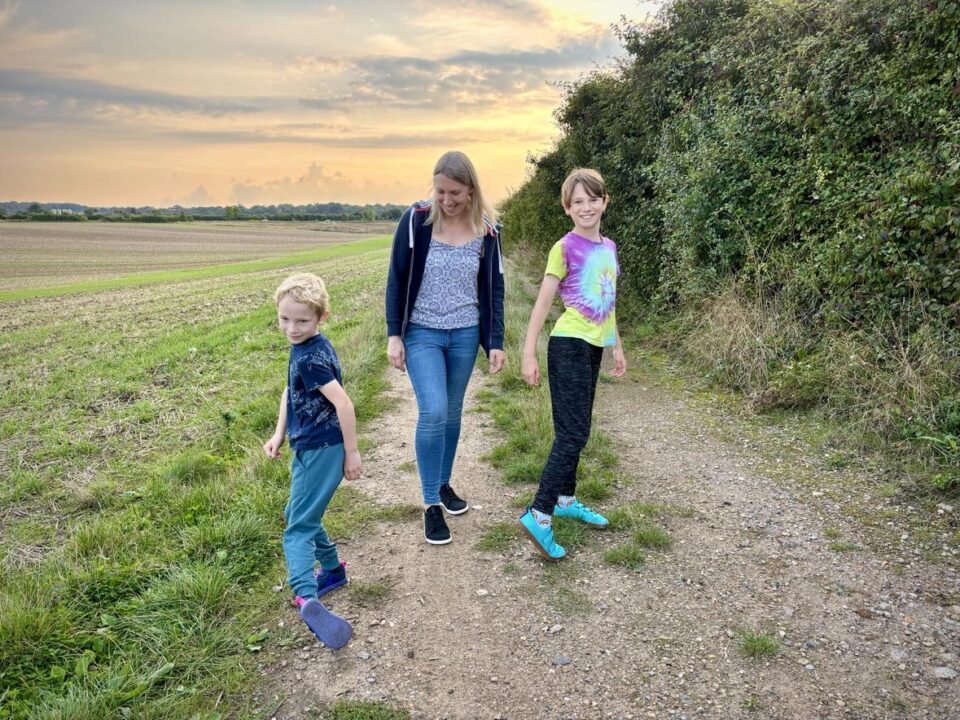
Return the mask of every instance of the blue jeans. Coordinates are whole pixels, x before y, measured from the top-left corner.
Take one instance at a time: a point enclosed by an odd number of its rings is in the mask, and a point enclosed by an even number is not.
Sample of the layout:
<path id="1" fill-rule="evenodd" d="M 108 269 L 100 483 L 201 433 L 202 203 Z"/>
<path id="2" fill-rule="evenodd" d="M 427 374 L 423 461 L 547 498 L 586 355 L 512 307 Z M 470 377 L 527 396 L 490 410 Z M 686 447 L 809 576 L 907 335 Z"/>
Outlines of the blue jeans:
<path id="1" fill-rule="evenodd" d="M 291 466 L 291 486 L 290 497 L 285 509 L 286 528 L 283 537 L 283 544 L 288 574 L 288 582 L 295 595 L 305 598 L 316 598 L 317 586 L 313 564 L 318 560 L 322 568 L 332 570 L 340 566 L 336 546 L 329 538 L 321 522 L 324 513 L 343 477 L 344 447 L 342 443 L 325 448 L 294 451 Z"/>
<path id="2" fill-rule="evenodd" d="M 424 504 L 439 504 L 439 485 L 449 483 L 460 434 L 463 400 L 468 382 L 477 357 L 479 345 L 479 326 L 446 330 L 440 330 L 409 324 L 404 339 L 407 369 L 417 399 L 418 413 L 415 441 L 415 448 Z"/>

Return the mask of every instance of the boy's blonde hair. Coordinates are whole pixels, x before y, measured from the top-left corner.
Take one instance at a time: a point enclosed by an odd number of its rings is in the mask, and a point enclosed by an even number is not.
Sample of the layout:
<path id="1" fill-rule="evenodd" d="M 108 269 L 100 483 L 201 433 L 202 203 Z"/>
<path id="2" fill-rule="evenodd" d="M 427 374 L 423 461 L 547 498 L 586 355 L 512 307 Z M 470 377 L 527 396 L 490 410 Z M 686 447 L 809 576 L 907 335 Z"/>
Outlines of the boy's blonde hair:
<path id="1" fill-rule="evenodd" d="M 467 186 L 470 190 L 470 205 L 468 209 L 468 219 L 474 231 L 481 236 L 486 234 L 484 216 L 492 226 L 496 221 L 496 213 L 484 198 L 480 187 L 477 173 L 472 163 L 464 153 L 459 151 L 449 151 L 440 157 L 434 168 L 433 176 L 441 174 L 455 181 Z M 443 232 L 443 216 L 436 201 L 435 188 L 431 195 L 432 203 L 426 223 L 433 224 L 437 232 Z"/>
<path id="2" fill-rule="evenodd" d="M 588 195 L 595 198 L 608 198 L 605 182 L 598 171 L 587 168 L 576 168 L 570 172 L 564 181 L 561 188 L 561 200 L 564 208 L 569 208 L 577 184 L 581 184 Z"/>
<path id="3" fill-rule="evenodd" d="M 310 273 L 298 273 L 287 277 L 274 293 L 274 300 L 278 305 L 282 298 L 288 295 L 298 302 L 308 305 L 316 311 L 318 317 L 321 317 L 330 310 L 330 300 L 323 281 L 318 275 Z"/>

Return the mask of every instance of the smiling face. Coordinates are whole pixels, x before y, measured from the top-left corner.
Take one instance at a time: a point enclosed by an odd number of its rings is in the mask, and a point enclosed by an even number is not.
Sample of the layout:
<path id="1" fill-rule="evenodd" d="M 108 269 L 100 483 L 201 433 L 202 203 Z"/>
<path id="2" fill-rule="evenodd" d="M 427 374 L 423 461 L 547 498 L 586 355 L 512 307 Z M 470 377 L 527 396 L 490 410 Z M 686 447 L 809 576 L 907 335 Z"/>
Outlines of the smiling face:
<path id="1" fill-rule="evenodd" d="M 322 316 L 318 315 L 316 309 L 310 305 L 298 301 L 288 294 L 283 296 L 277 304 L 278 320 L 280 328 L 291 344 L 300 344 L 315 336 L 318 331 L 318 325 L 326 318 L 326 313 Z"/>
<path id="2" fill-rule="evenodd" d="M 569 206 L 564 208 L 565 212 L 573 221 L 575 225 L 575 232 L 579 235 L 592 238 L 598 235 L 600 219 L 609 201 L 609 196 L 592 196 L 587 192 L 582 183 L 577 183 L 571 194 Z"/>
<path id="3" fill-rule="evenodd" d="M 462 217 L 470 206 L 471 202 L 471 191 L 470 187 L 443 174 L 436 174 L 433 179 L 436 200 L 445 218 L 453 220 Z"/>

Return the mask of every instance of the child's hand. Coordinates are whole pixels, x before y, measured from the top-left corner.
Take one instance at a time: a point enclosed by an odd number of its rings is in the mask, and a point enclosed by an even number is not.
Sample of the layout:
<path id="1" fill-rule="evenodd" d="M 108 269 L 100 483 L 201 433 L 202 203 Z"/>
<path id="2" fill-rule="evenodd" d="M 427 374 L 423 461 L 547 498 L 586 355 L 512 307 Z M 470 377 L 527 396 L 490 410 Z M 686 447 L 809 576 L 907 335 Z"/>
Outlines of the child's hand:
<path id="1" fill-rule="evenodd" d="M 626 359 L 622 347 L 615 346 L 613 352 L 614 364 L 615 362 L 614 368 L 610 371 L 610 375 L 614 377 L 621 377 L 625 375 L 627 367 Z"/>
<path id="2" fill-rule="evenodd" d="M 263 450 L 268 457 L 272 459 L 280 459 L 280 450 L 284 442 L 284 436 L 282 435 L 278 436 L 274 434 L 263 446 Z"/>
<path id="3" fill-rule="evenodd" d="M 348 480 L 356 480 L 361 476 L 362 470 L 362 462 L 358 449 L 354 449 L 346 452 L 344 461 L 343 470 L 344 477 Z"/>
<path id="4" fill-rule="evenodd" d="M 521 365 L 521 373 L 524 380 L 531 386 L 538 386 L 540 382 L 540 375 L 539 366 L 535 356 L 524 356 Z"/>

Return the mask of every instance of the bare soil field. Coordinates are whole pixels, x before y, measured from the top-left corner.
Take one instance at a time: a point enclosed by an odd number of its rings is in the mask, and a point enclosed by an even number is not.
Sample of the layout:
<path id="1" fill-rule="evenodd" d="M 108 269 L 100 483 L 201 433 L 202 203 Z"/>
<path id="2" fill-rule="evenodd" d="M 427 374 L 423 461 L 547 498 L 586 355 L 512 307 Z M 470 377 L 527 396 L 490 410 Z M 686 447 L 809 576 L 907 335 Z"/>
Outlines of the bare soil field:
<path id="1" fill-rule="evenodd" d="M 356 239 L 363 236 L 392 233 L 396 223 L 273 222 L 197 222 L 158 224 L 136 223 L 40 223 L 0 222 L 0 290 L 41 287 L 139 272 L 184 269 L 276 256 Z"/>

